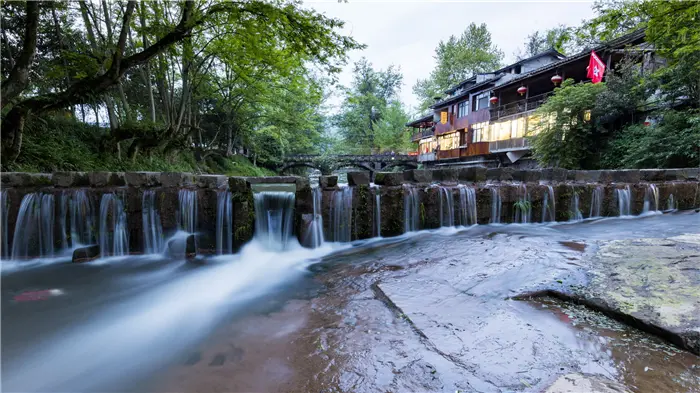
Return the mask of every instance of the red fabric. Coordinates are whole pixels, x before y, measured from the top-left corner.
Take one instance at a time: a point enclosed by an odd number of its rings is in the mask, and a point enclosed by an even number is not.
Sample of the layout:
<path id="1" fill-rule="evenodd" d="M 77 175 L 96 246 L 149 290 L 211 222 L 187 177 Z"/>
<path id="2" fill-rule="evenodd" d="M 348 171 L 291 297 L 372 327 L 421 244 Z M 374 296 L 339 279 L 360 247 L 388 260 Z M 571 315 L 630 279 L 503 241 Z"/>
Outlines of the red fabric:
<path id="1" fill-rule="evenodd" d="M 602 81 L 606 66 L 603 62 L 594 51 L 592 51 L 589 63 L 587 77 L 591 79 L 592 83 L 598 83 Z"/>

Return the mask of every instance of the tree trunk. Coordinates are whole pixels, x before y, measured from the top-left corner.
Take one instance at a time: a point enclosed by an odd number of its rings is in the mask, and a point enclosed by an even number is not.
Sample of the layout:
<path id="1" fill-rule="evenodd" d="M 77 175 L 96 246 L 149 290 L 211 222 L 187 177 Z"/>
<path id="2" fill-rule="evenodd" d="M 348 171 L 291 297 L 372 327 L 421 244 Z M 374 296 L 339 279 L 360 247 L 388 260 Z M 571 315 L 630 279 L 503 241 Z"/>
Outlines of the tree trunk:
<path id="1" fill-rule="evenodd" d="M 146 62 L 144 69 L 145 77 L 145 84 L 147 85 L 148 97 L 150 105 L 150 110 L 151 120 L 154 124 L 156 121 L 156 113 L 155 104 L 152 85 L 151 86 L 150 62 Z M 145 31 L 146 25 L 145 18 L 146 12 L 145 3 L 143 0 L 140 5 L 140 22 L 142 30 L 142 43 L 144 48 L 148 47 L 148 39 Z"/>
<path id="2" fill-rule="evenodd" d="M 29 72 L 32 63 L 36 52 L 37 36 L 37 32 L 39 16 L 39 2 L 31 1 L 26 2 L 26 25 L 22 50 L 7 79 L 2 85 L 0 92 L 1 96 L 1 107 L 4 108 L 7 104 L 11 102 L 25 90 L 28 84 Z M 19 123 L 23 125 L 23 121 Z"/>

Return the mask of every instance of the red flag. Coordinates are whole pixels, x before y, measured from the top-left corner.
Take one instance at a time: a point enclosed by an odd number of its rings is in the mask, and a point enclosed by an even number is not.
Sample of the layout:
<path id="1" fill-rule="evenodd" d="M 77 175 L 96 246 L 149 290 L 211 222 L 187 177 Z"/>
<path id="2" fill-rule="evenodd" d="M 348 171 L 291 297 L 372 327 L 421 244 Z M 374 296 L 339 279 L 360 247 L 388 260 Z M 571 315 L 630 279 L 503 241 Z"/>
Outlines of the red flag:
<path id="1" fill-rule="evenodd" d="M 603 62 L 594 51 L 592 51 L 589 63 L 587 77 L 591 79 L 594 84 L 602 81 L 606 66 Z"/>

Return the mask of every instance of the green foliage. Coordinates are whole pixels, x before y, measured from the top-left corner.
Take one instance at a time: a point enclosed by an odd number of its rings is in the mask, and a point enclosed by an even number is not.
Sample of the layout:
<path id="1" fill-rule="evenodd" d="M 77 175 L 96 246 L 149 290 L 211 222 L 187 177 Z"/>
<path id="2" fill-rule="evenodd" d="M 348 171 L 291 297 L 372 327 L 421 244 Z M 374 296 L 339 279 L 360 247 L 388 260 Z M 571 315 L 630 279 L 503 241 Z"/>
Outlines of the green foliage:
<path id="1" fill-rule="evenodd" d="M 409 116 L 404 110 L 400 102 L 394 100 L 386 108 L 382 117 L 375 125 L 375 142 L 381 151 L 405 152 L 409 150 L 413 150 L 410 133 L 406 131 L 406 124 L 409 120 Z"/>
<path id="2" fill-rule="evenodd" d="M 423 112 L 434 103 L 434 97 L 443 95 L 445 90 L 477 73 L 493 71 L 499 67 L 503 58 L 503 54 L 491 40 L 491 35 L 485 23 L 478 25 L 471 23 L 465 30 L 460 37 L 451 36 L 447 41 L 440 41 L 435 51 L 434 59 L 438 64 L 427 79 L 418 80 L 413 87 L 413 91 L 420 99 L 419 111 Z"/>
<path id="3" fill-rule="evenodd" d="M 580 50 L 580 48 L 575 41 L 574 33 L 574 29 L 561 25 L 553 28 L 542 31 L 538 31 L 527 36 L 523 49 L 517 56 L 518 59 L 523 59 L 537 55 L 550 49 L 554 49 L 565 55 L 570 55 L 574 54 Z"/>
<path id="4" fill-rule="evenodd" d="M 605 88 L 605 83 L 593 84 L 574 84 L 573 80 L 567 79 L 559 88 L 555 89 L 555 93 L 535 112 L 541 119 L 533 131 L 537 134 L 533 142 L 533 153 L 537 160 L 545 166 L 554 166 L 572 169 L 579 169 L 592 152 L 596 129 L 593 122 L 585 120 L 586 111 L 592 111 L 598 96 Z"/>

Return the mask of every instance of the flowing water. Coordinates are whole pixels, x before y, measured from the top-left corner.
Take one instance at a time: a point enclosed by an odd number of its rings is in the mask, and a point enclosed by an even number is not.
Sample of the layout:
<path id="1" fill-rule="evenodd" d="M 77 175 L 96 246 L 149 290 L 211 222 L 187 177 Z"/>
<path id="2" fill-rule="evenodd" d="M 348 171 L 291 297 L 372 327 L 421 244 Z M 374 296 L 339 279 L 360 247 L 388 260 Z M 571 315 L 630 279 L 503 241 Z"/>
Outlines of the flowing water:
<path id="1" fill-rule="evenodd" d="M 655 184 L 648 184 L 645 191 L 645 195 L 642 213 L 647 213 L 651 211 L 659 211 L 659 190 Z"/>
<path id="2" fill-rule="evenodd" d="M 381 191 L 379 185 L 372 185 L 372 188 L 374 191 L 375 196 L 374 201 L 374 229 L 373 233 L 374 237 L 381 237 Z"/>
<path id="3" fill-rule="evenodd" d="M 179 191 L 178 197 L 179 201 L 178 222 L 179 229 L 191 234 L 195 233 L 197 229 L 197 193 L 193 190 L 183 189 Z"/>
<path id="4" fill-rule="evenodd" d="M 583 216 L 581 211 L 579 207 L 579 194 L 572 187 L 572 192 L 570 208 L 570 221 L 579 221 L 583 220 Z"/>
<path id="5" fill-rule="evenodd" d="M 474 188 L 463 185 L 458 185 L 459 197 L 459 225 L 464 226 L 474 225 L 477 224 L 477 215 L 476 192 Z"/>
<path id="6" fill-rule="evenodd" d="M 96 238 L 96 231 L 95 211 L 92 200 L 86 190 L 75 190 L 70 195 L 69 205 L 70 219 L 70 234 L 71 245 L 74 247 L 81 245 L 95 244 Z"/>
<path id="7" fill-rule="evenodd" d="M 158 254 L 164 252 L 164 241 L 162 224 L 159 212 L 158 213 L 156 202 L 156 192 L 152 190 L 147 190 L 143 192 L 142 201 L 142 215 L 143 237 L 143 250 L 145 254 Z"/>
<path id="8" fill-rule="evenodd" d="M 455 225 L 454 202 L 454 197 L 452 188 L 442 186 L 438 186 L 438 190 L 440 198 L 440 227 L 451 227 Z"/>
<path id="9" fill-rule="evenodd" d="M 417 189 L 408 185 L 404 185 L 404 233 L 416 231 L 420 229 L 420 197 Z"/>
<path id="10" fill-rule="evenodd" d="M 631 191 L 629 186 L 627 186 L 623 189 L 616 189 L 615 192 L 618 202 L 618 206 L 619 216 L 631 216 Z"/>
<path id="11" fill-rule="evenodd" d="M 254 194 L 255 214 L 255 237 L 259 244 L 263 245 L 270 250 L 280 251 L 286 249 L 292 238 L 292 231 L 294 219 L 294 209 L 295 195 L 293 192 L 281 191 L 262 191 Z"/>
<path id="12" fill-rule="evenodd" d="M 216 250 L 218 255 L 229 254 L 233 253 L 233 210 L 231 194 L 227 189 L 225 190 L 219 190 L 217 194 L 216 239 Z"/>
<path id="13" fill-rule="evenodd" d="M 667 211 L 673 211 L 677 209 L 677 205 L 673 194 L 670 194 L 667 201 Z"/>
<path id="14" fill-rule="evenodd" d="M 127 219 L 122 200 L 116 193 L 107 193 L 102 195 L 100 204 L 99 225 L 99 244 L 102 257 L 117 256 L 122 256 L 127 255 L 129 251 Z"/>
<path id="15" fill-rule="evenodd" d="M 496 224 L 501 222 L 502 206 L 502 199 L 500 193 L 500 188 L 495 186 L 490 187 L 491 199 L 491 214 L 490 223 Z"/>
<path id="16" fill-rule="evenodd" d="M 4 259 L 8 259 L 10 257 L 9 240 L 8 225 L 8 221 L 9 199 L 6 191 L 0 189 L 0 223 L 1 239 L 0 246 L 2 249 L 0 252 L 0 258 Z"/>
<path id="17" fill-rule="evenodd" d="M 525 184 L 521 184 L 518 188 L 518 201 L 514 205 L 514 214 L 513 223 L 530 223 L 531 221 L 532 206 L 529 193 Z"/>
<path id="18" fill-rule="evenodd" d="M 554 191 L 553 187 L 551 185 L 547 185 L 547 192 L 545 192 L 543 199 L 542 222 L 552 222 L 556 220 L 556 211 Z"/>
<path id="19" fill-rule="evenodd" d="M 307 242 L 312 248 L 317 248 L 322 246 L 324 242 L 322 206 L 322 199 L 323 193 L 320 187 L 317 186 L 312 188 L 313 210 L 313 216 L 307 236 L 310 236 Z"/>
<path id="20" fill-rule="evenodd" d="M 589 218 L 601 217 L 602 206 L 603 200 L 603 187 L 599 186 L 592 190 L 591 201 L 591 205 L 589 214 Z"/>
<path id="21" fill-rule="evenodd" d="M 31 193 L 24 196 L 21 203 L 15 227 L 11 256 L 11 260 L 20 260 L 34 258 L 50 258 L 54 256 L 54 196 L 50 194 L 36 193 Z"/>
<path id="22" fill-rule="evenodd" d="M 350 242 L 352 238 L 353 208 L 353 189 L 350 187 L 341 187 L 340 189 L 333 192 L 330 209 L 330 215 L 331 223 L 329 240 L 335 242 Z"/>

